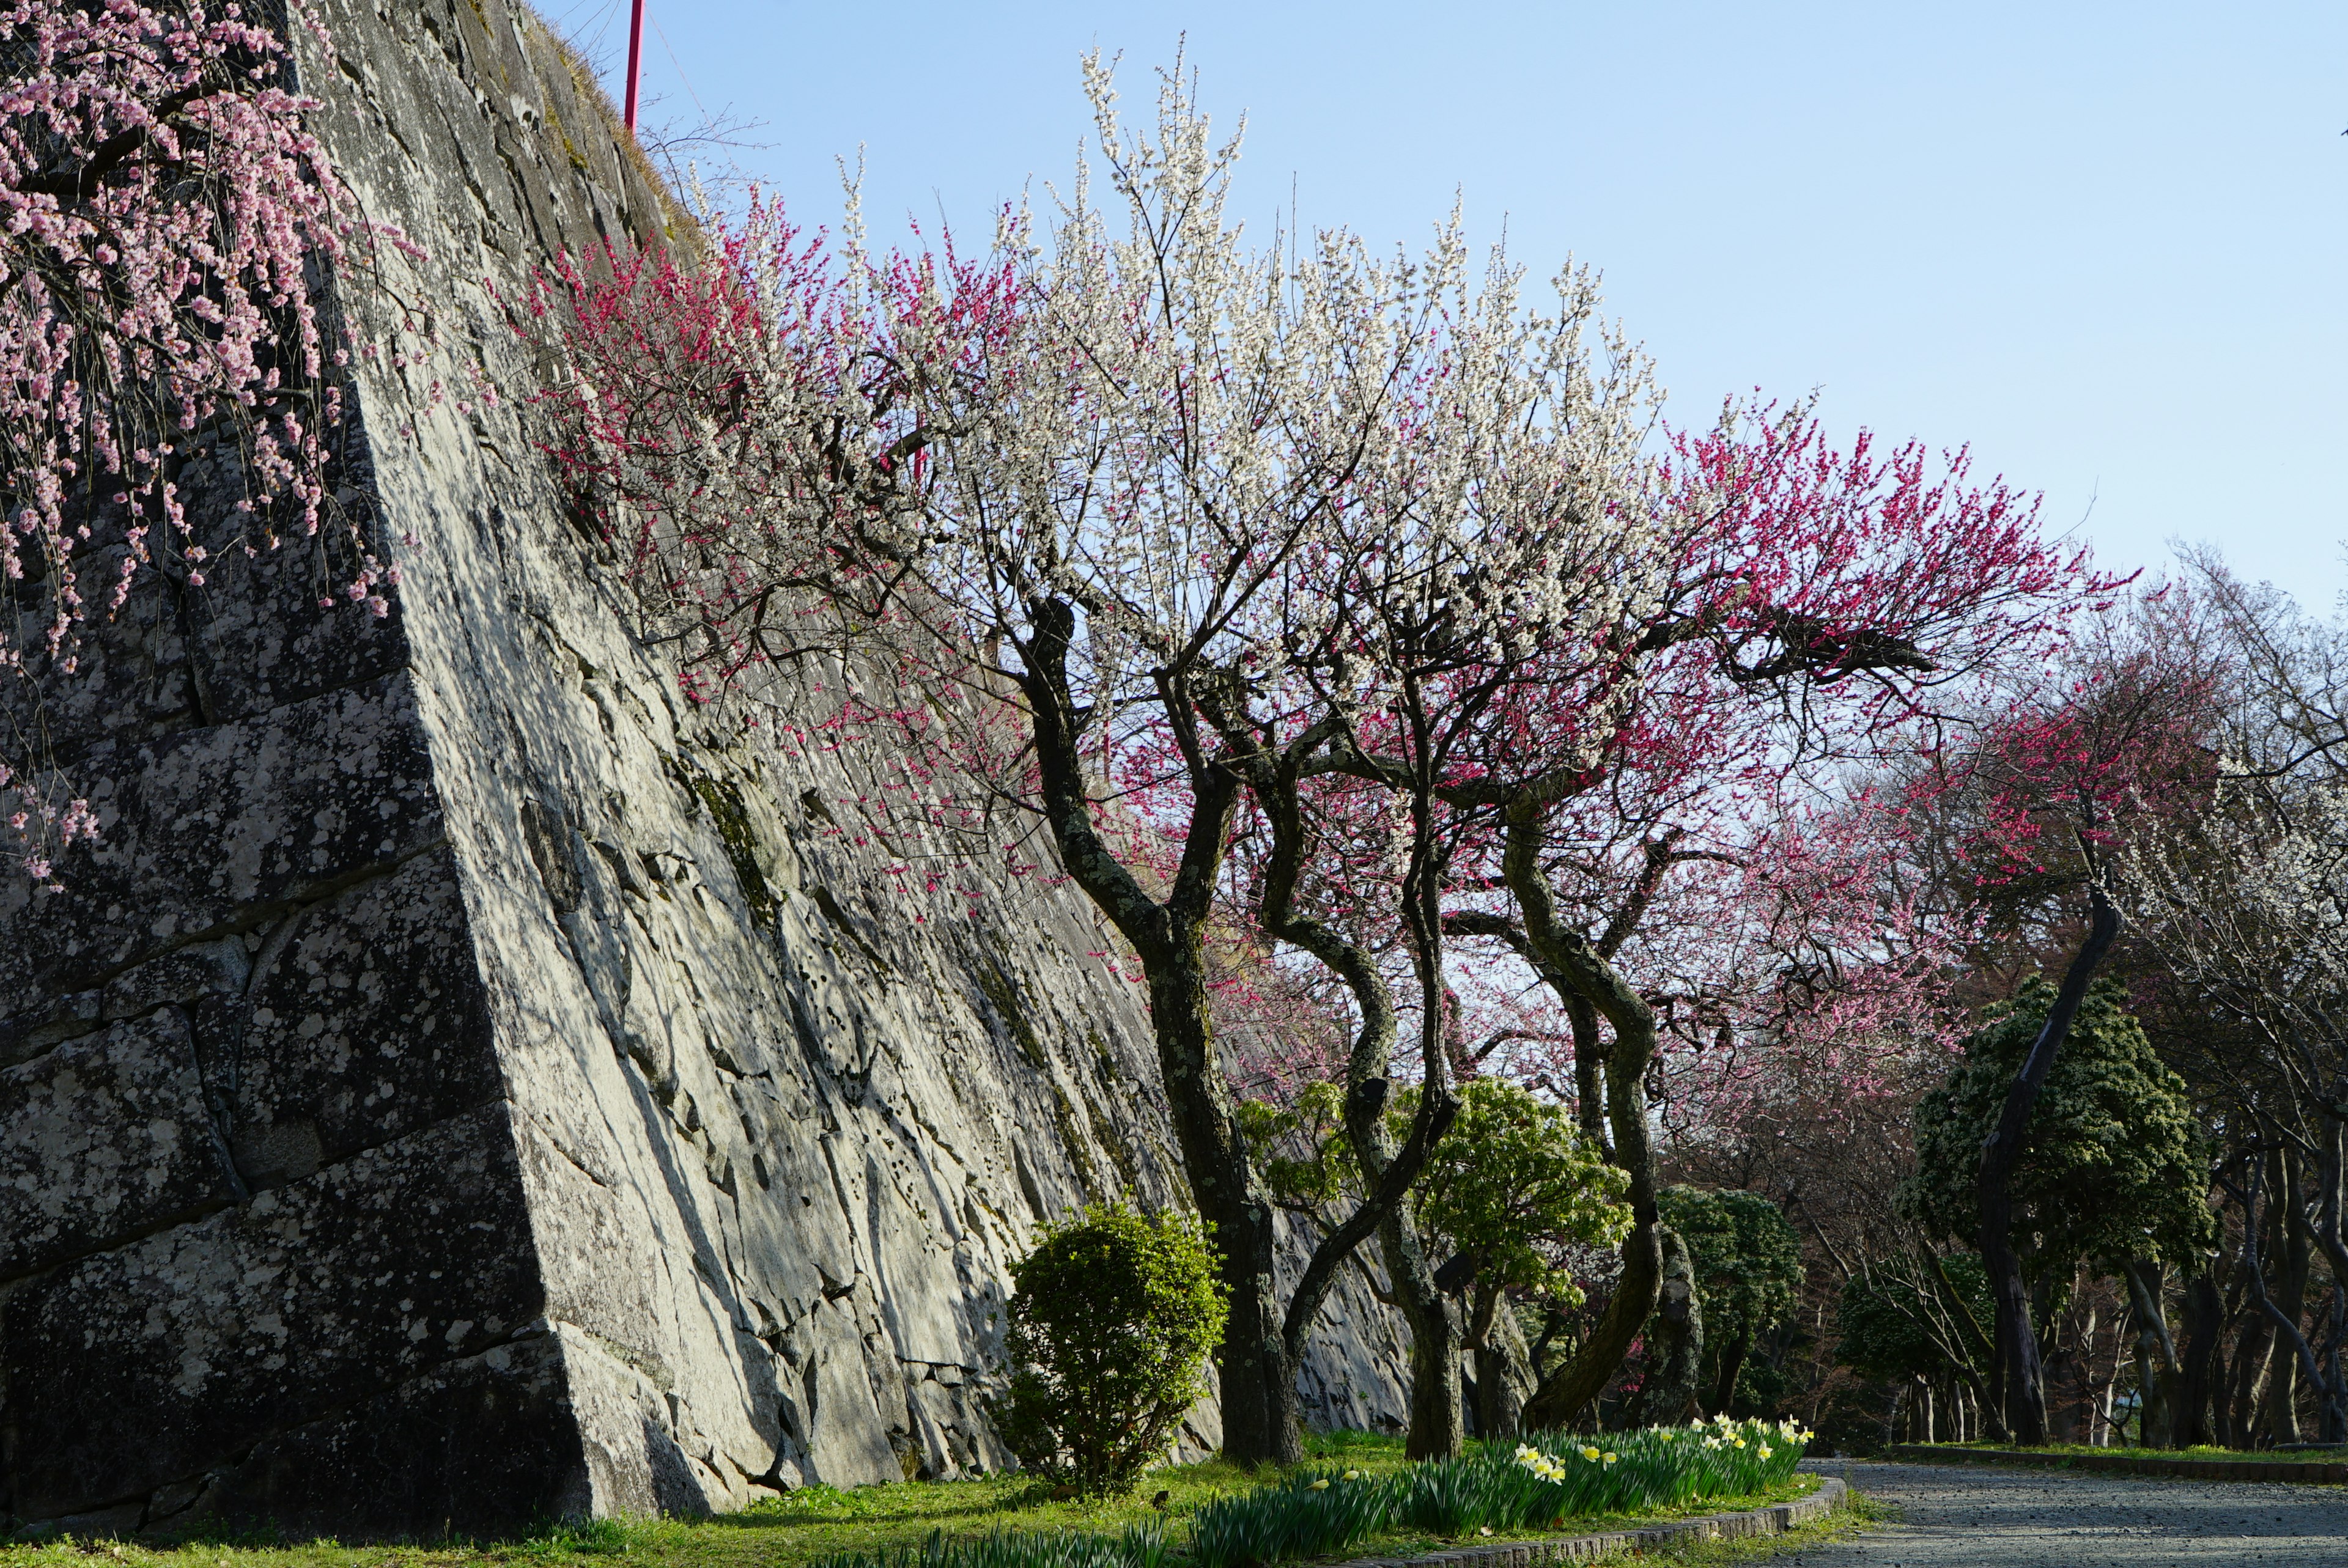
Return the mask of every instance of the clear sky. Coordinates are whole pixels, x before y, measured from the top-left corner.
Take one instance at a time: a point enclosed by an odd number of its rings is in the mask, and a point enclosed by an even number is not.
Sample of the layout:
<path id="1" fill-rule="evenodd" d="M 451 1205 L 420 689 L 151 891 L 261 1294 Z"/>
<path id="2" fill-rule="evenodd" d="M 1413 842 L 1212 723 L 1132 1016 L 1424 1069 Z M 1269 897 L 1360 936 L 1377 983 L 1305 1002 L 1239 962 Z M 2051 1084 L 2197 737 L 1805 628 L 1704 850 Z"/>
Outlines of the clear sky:
<path id="1" fill-rule="evenodd" d="M 2240 568 L 2329 611 L 2348 584 L 2348 5 L 2312 4 L 1692 4 L 1663 0 L 1433 5 L 1283 0 L 875 6 L 778 0 L 648 0 L 644 118 L 696 119 L 695 104 L 765 122 L 739 160 L 807 220 L 837 215 L 835 158 L 866 150 L 866 210 L 877 231 L 907 215 L 979 239 L 1032 177 L 1064 181 L 1087 120 L 1076 62 L 1091 45 L 1124 54 L 1125 103 L 1139 114 L 1183 36 L 1217 123 L 1249 116 L 1240 206 L 1267 231 L 1292 198 L 1306 225 L 1344 224 L 1380 242 L 1419 241 L 1460 193 L 1478 239 L 1498 235 L 1540 274 L 1570 254 L 1603 269 L 1610 307 L 1656 357 L 1677 421 L 1700 424 L 1728 393 L 1818 394 L 1828 428 L 1972 446 L 1978 469 L 2044 493 L 2049 527 L 2091 538 L 2106 565 L 2162 567 L 2170 538 L 2217 544 Z M 601 66 L 618 97 L 628 0 L 538 0 Z"/>

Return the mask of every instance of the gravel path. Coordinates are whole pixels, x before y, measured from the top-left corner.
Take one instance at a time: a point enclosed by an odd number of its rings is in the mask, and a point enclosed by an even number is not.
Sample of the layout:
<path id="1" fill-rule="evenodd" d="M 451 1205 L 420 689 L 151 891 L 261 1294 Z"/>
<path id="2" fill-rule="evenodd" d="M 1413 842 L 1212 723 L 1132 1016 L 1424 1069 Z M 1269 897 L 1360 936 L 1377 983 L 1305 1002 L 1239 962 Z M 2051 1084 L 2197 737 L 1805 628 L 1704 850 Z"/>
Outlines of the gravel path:
<path id="1" fill-rule="evenodd" d="M 2145 1568 L 2150 1565 L 2214 1568 L 2307 1564 L 2348 1568 L 2348 1488 L 2268 1483 L 2223 1483 L 1995 1468 L 1828 1461 L 1807 1462 L 1803 1469 L 1843 1476 L 1853 1488 L 1902 1508 L 1905 1525 L 1772 1560 L 1789 1568 Z"/>

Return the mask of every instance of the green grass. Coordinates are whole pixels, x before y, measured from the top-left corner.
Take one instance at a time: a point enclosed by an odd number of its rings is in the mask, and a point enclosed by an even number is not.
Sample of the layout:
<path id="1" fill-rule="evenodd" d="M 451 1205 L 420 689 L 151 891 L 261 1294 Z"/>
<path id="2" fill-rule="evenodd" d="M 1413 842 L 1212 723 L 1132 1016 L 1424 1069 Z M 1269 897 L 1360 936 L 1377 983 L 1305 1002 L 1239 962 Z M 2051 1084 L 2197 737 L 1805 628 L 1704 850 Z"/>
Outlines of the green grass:
<path id="1" fill-rule="evenodd" d="M 2183 1450 L 2124 1447 L 2099 1448 L 2075 1444 L 2048 1444 L 2027 1446 L 1978 1440 L 1960 1444 L 1941 1443 L 1928 1446 L 1954 1450 L 2013 1453 L 2061 1458 L 2092 1455 L 2157 1459 L 2225 1460 L 2261 1462 L 2337 1463 L 2348 1457 L 2348 1450 L 2335 1449 L 2304 1451 L 2242 1450 L 2201 1444 Z"/>
<path id="2" fill-rule="evenodd" d="M 346 1545 L 335 1541 L 274 1542 L 252 1534 L 160 1547 L 139 1543 L 61 1541 L 0 1546 L 0 1568 L 471 1568 L 496 1563 L 537 1568 L 796 1568 L 847 1554 L 918 1548 L 936 1532 L 948 1540 L 982 1538 L 1007 1531 L 1115 1535 L 1132 1526 L 1163 1526 L 1178 1548 L 1187 1543 L 1189 1516 L 1203 1504 L 1278 1481 L 1280 1474 L 1212 1460 L 1151 1471 L 1133 1495 L 1107 1500 L 1055 1499 L 1049 1488 L 1024 1476 L 992 1476 L 955 1481 L 892 1483 L 847 1491 L 818 1486 L 764 1500 L 743 1512 L 709 1519 L 602 1520 L 555 1527 L 528 1538 L 508 1542 Z M 1592 1533 L 1663 1520 L 1746 1510 L 1790 1500 L 1813 1489 L 1813 1478 L 1795 1477 L 1758 1491 L 1639 1512 L 1596 1513 L 1569 1519 L 1561 1531 L 1509 1531 L 1499 1538 Z M 1405 1469 L 1400 1440 L 1363 1433 L 1316 1434 L 1305 1467 L 1318 1472 L 1337 1465 L 1380 1477 Z M 1478 1534 L 1451 1538 L 1418 1529 L 1378 1531 L 1346 1548 L 1342 1556 L 1402 1556 L 1475 1542 Z M 1167 1496 L 1162 1512 L 1150 1501 L 1161 1490 Z"/>

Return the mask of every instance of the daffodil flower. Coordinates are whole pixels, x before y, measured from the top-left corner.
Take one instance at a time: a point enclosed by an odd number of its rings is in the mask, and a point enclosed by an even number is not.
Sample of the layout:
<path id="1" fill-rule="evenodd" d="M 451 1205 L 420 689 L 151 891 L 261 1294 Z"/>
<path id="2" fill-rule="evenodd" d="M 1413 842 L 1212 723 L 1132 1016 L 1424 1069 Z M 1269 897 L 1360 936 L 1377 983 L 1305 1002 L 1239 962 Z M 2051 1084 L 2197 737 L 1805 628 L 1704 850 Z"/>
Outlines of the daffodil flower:
<path id="1" fill-rule="evenodd" d="M 1342 1479 L 1347 1481 L 1351 1481 L 1360 1479 L 1361 1473 L 1358 1470 L 1349 1470 L 1343 1474 Z"/>
<path id="2" fill-rule="evenodd" d="M 1325 1477 L 1311 1481 L 1309 1489 L 1316 1491 L 1327 1490 L 1330 1484 L 1329 1481 Z"/>
<path id="3" fill-rule="evenodd" d="M 1593 1447 L 1585 1446 L 1579 1450 L 1585 1460 L 1594 1460 L 1600 1458 L 1600 1450 Z"/>
<path id="4" fill-rule="evenodd" d="M 1766 1442 L 1757 1447 L 1757 1457 L 1766 1460 L 1771 1457 L 1773 1450 Z"/>

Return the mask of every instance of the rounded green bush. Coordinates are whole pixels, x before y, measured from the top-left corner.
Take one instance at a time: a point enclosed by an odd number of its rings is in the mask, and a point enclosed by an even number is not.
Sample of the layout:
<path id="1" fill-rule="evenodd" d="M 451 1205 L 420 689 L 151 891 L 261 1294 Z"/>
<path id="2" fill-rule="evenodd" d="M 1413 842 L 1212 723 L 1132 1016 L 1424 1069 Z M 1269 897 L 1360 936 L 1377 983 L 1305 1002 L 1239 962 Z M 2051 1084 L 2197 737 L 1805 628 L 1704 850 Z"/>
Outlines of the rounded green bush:
<path id="1" fill-rule="evenodd" d="M 1003 1439 L 1025 1466 L 1065 1478 L 1087 1495 L 1129 1491 L 1144 1469 L 1165 1455 L 1185 1410 L 1206 1391 L 1203 1363 L 1221 1332 L 1227 1310 L 1211 1249 L 1196 1218 L 1169 1213 L 1146 1219 L 1120 1204 L 1088 1208 L 1068 1222 L 1047 1227 L 1035 1249 L 1014 1266 L 1007 1339 L 1014 1372 L 997 1418 Z"/>

